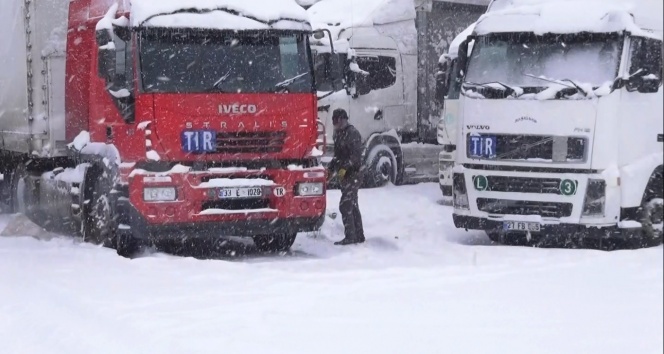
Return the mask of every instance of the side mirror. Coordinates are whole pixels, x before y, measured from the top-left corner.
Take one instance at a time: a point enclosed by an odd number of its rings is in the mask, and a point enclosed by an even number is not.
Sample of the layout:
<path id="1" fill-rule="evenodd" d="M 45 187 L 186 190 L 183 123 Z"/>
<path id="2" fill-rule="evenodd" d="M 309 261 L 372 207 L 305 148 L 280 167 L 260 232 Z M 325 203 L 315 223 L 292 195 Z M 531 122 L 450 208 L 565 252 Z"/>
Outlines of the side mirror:
<path id="1" fill-rule="evenodd" d="M 318 40 L 320 40 L 324 38 L 325 36 L 325 32 L 322 30 L 317 30 L 313 32 L 313 37 Z"/>
<path id="2" fill-rule="evenodd" d="M 108 83 L 112 83 L 115 77 L 116 57 L 115 45 L 111 34 L 107 29 L 104 29 L 96 31 L 96 39 L 98 46 L 98 75 Z"/>
<path id="3" fill-rule="evenodd" d="M 330 73 L 331 78 L 333 87 L 335 92 L 342 89 L 344 85 L 343 80 L 343 68 L 340 61 L 339 56 L 334 53 L 332 53 L 330 60 L 330 68 L 331 72 Z"/>
<path id="4" fill-rule="evenodd" d="M 365 95 L 371 92 L 371 86 L 370 84 L 368 75 L 366 75 L 359 73 L 355 73 L 356 78 L 355 81 L 356 89 L 356 93 L 358 96 Z"/>
<path id="5" fill-rule="evenodd" d="M 469 36 L 465 41 L 460 44 L 459 51 L 457 61 L 458 69 L 454 71 L 461 73 L 460 80 L 465 72 L 469 57 L 470 56 L 469 49 L 471 49 L 471 43 L 473 43 L 476 37 L 473 36 Z"/>
<path id="6" fill-rule="evenodd" d="M 436 81 L 435 94 L 435 100 L 442 106 L 449 89 L 449 67 L 450 69 L 449 60 L 443 63 L 439 63 L 439 69 L 435 76 Z"/>
<path id="7" fill-rule="evenodd" d="M 640 93 L 657 93 L 662 85 L 662 79 L 654 74 L 649 74 L 643 76 L 639 78 L 639 83 L 637 86 L 637 91 Z"/>
<path id="8" fill-rule="evenodd" d="M 655 93 L 659 91 L 660 86 L 662 86 L 662 78 L 656 75 L 651 73 L 647 70 L 640 70 L 633 74 L 627 79 L 625 84 L 628 91 L 636 91 L 640 93 Z"/>

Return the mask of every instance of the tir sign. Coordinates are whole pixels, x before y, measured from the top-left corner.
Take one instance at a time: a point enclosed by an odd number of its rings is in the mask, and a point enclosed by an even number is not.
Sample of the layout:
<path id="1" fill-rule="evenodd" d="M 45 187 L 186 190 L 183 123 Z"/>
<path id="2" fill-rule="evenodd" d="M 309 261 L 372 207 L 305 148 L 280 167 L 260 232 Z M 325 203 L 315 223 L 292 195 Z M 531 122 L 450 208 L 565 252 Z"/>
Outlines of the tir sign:
<path id="1" fill-rule="evenodd" d="M 183 131 L 181 135 L 181 140 L 182 150 L 187 153 L 208 153 L 216 151 L 216 132 L 208 130 L 193 130 L 189 131 Z"/>
<path id="2" fill-rule="evenodd" d="M 496 158 L 496 145 L 497 140 L 495 136 L 481 135 L 468 135 L 468 147 L 469 157 L 474 158 L 480 158 L 491 159 Z"/>

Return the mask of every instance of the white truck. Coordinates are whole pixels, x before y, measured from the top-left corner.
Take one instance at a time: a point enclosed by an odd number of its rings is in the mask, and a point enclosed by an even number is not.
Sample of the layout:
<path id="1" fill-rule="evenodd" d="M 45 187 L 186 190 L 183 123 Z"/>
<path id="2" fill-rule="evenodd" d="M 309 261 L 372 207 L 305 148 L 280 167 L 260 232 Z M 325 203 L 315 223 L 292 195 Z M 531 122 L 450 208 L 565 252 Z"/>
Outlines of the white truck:
<path id="1" fill-rule="evenodd" d="M 457 228 L 484 230 L 492 240 L 510 243 L 516 240 L 536 241 L 556 236 L 591 238 L 620 238 L 639 241 L 633 245 L 640 246 L 662 241 L 663 165 L 662 0 L 589 0 L 584 2 L 564 0 L 495 0 L 491 10 L 477 21 L 472 34 L 460 47 L 459 60 L 463 73 L 457 130 L 457 147 L 453 179 L 454 222 Z M 468 43 L 473 43 L 472 52 L 468 51 Z"/>
<path id="2" fill-rule="evenodd" d="M 333 142 L 332 112 L 340 107 L 348 112 L 352 123 L 362 134 L 365 145 L 365 186 L 379 186 L 388 182 L 399 183 L 406 181 L 436 180 L 438 172 L 437 159 L 442 147 L 436 141 L 437 114 L 428 106 L 434 102 L 423 94 L 429 84 L 427 74 L 428 44 L 419 44 L 417 22 L 426 23 L 423 13 L 432 9 L 432 0 L 326 0 L 305 2 L 301 0 L 302 5 L 314 3 L 308 10 L 314 28 L 325 30 L 328 35 L 314 43 L 313 49 L 316 53 L 316 80 L 319 91 L 319 119 L 325 123 L 327 143 Z M 329 78 L 335 70 L 346 80 L 333 82 Z M 333 39 L 335 55 L 331 55 L 329 36 Z"/>

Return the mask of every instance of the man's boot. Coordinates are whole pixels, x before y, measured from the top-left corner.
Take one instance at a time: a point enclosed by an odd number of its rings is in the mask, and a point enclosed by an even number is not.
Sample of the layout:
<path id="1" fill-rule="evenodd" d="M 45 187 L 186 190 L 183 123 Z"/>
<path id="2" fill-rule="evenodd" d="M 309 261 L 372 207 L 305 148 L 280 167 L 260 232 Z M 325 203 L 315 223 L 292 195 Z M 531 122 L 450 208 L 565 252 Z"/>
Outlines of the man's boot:
<path id="1" fill-rule="evenodd" d="M 338 245 L 344 245 L 359 244 L 364 242 L 364 240 L 358 239 L 351 239 L 345 238 L 342 240 L 333 244 Z"/>

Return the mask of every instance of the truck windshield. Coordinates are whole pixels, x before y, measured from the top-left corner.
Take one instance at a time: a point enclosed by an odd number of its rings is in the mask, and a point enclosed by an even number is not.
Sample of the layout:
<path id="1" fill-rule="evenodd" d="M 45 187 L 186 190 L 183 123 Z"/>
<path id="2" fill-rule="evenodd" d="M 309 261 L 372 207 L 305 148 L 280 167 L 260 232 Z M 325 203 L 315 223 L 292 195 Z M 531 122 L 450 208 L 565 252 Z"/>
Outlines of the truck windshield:
<path id="1" fill-rule="evenodd" d="M 303 33 L 283 33 L 251 31 L 199 31 L 188 29 L 144 29 L 140 35 L 140 66 L 143 91 L 151 93 L 161 92 L 172 93 L 199 93 L 222 92 L 245 93 L 287 92 L 301 93 L 314 92 L 309 53 L 307 49 L 307 36 Z"/>
<path id="2" fill-rule="evenodd" d="M 499 83 L 513 87 L 530 88 L 540 88 L 548 86 L 546 80 L 570 80 L 576 83 L 598 87 L 615 79 L 618 72 L 621 48 L 621 42 L 618 35 L 606 34 L 594 34 L 554 35 L 537 36 L 533 34 L 520 33 L 494 34 L 477 38 L 469 62 L 465 82 L 481 84 L 488 83 Z"/>

